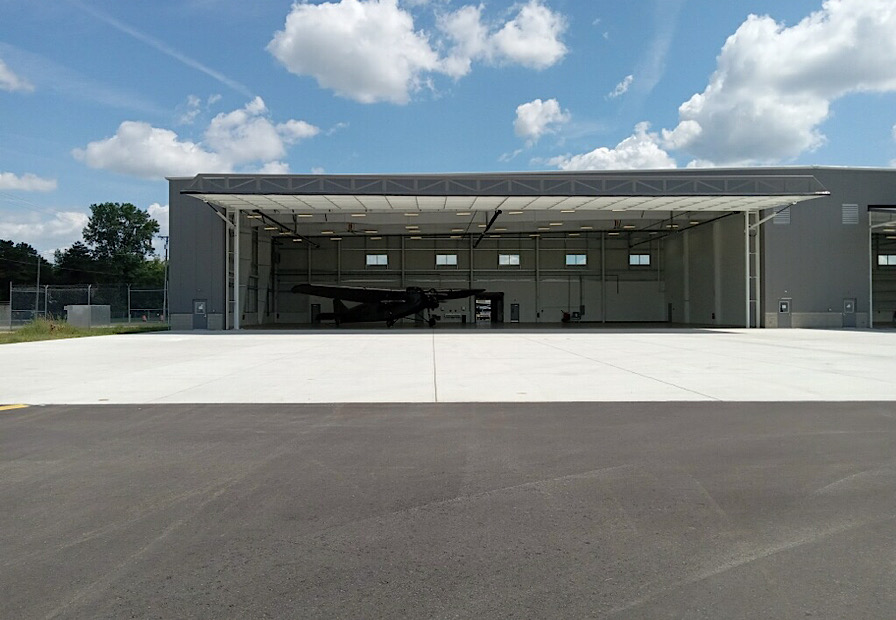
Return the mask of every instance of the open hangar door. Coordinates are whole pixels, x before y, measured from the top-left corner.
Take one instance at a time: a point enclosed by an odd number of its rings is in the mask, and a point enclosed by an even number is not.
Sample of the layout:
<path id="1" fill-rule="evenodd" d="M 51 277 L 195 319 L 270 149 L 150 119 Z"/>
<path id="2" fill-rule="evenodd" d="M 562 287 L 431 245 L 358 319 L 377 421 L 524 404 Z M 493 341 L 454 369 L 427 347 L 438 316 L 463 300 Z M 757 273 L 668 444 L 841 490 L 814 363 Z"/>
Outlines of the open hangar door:
<path id="1" fill-rule="evenodd" d="M 896 327 L 896 206 L 868 208 L 871 215 L 871 275 L 873 311 L 872 315 L 873 325 Z"/>
<path id="2" fill-rule="evenodd" d="M 403 222 L 418 220 L 421 234 L 382 233 L 389 225 L 372 213 L 366 214 L 364 231 L 377 230 L 377 234 L 358 232 L 357 221 L 328 218 L 327 228 L 298 242 L 286 235 L 273 238 L 273 323 L 302 325 L 315 322 L 315 312 L 330 312 L 333 300 L 291 293 L 293 285 L 310 282 L 372 288 L 483 289 L 489 293 L 480 298 L 502 297 L 502 312 L 489 315 L 497 321 L 520 323 L 670 323 L 688 325 L 743 325 L 745 301 L 744 270 L 744 214 L 669 213 L 660 218 L 639 216 L 637 224 L 599 214 L 580 220 L 566 219 L 561 226 L 537 226 L 538 220 L 517 233 L 504 230 L 482 234 L 439 229 L 439 222 L 423 223 L 419 216 L 403 216 Z M 473 298 L 446 301 L 439 310 L 443 323 L 482 324 Z M 480 214 L 467 216 L 475 229 L 485 218 Z"/>
<path id="3" fill-rule="evenodd" d="M 489 301 L 489 321 L 521 324 L 577 322 L 586 323 L 624 322 L 653 323 L 668 322 L 667 243 L 708 218 L 691 214 L 674 214 L 650 221 L 639 217 L 640 230 L 622 220 L 592 214 L 586 219 L 566 219 L 561 226 L 549 226 L 556 216 L 523 225 L 522 232 L 503 231 L 465 234 L 457 230 L 440 232 L 438 222 L 423 223 L 419 216 L 402 216 L 419 223 L 421 234 L 382 234 L 389 226 L 373 214 L 365 215 L 365 230 L 377 230 L 377 234 L 358 233 L 357 221 L 328 221 L 323 233 L 306 236 L 300 243 L 286 236 L 273 239 L 275 284 L 274 323 L 302 325 L 315 322 L 315 312 L 331 312 L 332 299 L 291 293 L 294 285 L 309 282 L 358 287 L 403 289 L 411 285 L 425 289 L 483 289 L 487 292 L 472 298 L 448 300 L 438 310 L 444 324 L 483 324 L 483 303 L 477 312 L 476 300 Z M 695 251 L 694 264 L 711 261 Z M 483 216 L 470 215 L 467 224 L 485 221 Z"/>
<path id="4" fill-rule="evenodd" d="M 227 248 L 228 307 L 239 308 L 228 327 L 265 323 L 309 324 L 317 307 L 326 313 L 331 300 L 291 292 L 295 285 L 305 283 L 377 288 L 480 289 L 504 296 L 505 315 L 520 323 L 559 323 L 567 315 L 584 322 L 674 321 L 689 324 L 738 324 L 736 306 L 743 306 L 755 302 L 746 291 L 739 299 L 734 289 L 749 291 L 750 237 L 742 237 L 761 210 L 808 200 L 825 192 L 811 176 L 740 177 L 682 171 L 675 173 L 539 173 L 508 175 L 405 175 L 396 177 L 264 176 L 229 175 L 191 179 L 180 192 L 202 200 L 227 222 L 232 239 Z M 454 298 L 439 308 L 446 320 L 475 322 L 475 300 Z M 270 266 L 264 265 L 265 246 L 270 248 Z"/>

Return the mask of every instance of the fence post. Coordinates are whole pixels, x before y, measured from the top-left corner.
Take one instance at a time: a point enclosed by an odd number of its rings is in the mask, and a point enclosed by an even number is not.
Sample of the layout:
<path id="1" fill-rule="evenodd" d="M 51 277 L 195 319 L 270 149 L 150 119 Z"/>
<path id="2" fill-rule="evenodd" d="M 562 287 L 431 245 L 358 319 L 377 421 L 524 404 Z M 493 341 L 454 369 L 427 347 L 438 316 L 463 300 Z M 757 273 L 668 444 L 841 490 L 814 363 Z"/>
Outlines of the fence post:
<path id="1" fill-rule="evenodd" d="M 128 290 L 128 295 L 127 293 L 128 305 L 128 324 L 132 323 L 131 322 L 131 313 L 132 315 L 131 306 L 131 284 L 127 284 Z"/>
<path id="2" fill-rule="evenodd" d="M 48 317 L 48 293 L 49 285 L 45 285 L 44 310 L 44 319 L 46 320 Z"/>
<path id="3" fill-rule="evenodd" d="M 93 285 L 88 284 L 87 291 L 87 305 L 90 306 L 91 304 L 91 286 Z"/>

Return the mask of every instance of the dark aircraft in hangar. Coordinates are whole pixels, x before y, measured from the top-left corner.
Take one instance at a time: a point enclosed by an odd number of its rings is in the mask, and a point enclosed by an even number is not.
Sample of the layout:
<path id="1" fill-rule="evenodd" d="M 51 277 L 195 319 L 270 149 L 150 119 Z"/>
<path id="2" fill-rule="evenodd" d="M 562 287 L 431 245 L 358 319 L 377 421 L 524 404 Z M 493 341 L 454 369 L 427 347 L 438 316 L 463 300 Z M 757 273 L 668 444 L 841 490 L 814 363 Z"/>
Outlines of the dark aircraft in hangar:
<path id="1" fill-rule="evenodd" d="M 333 299 L 333 313 L 320 313 L 317 318 L 321 320 L 333 320 L 336 324 L 385 321 L 390 328 L 399 318 L 426 312 L 428 325 L 432 328 L 441 317 L 432 313 L 446 300 L 465 298 L 483 293 L 485 289 L 425 289 L 421 287 L 408 287 L 404 289 L 382 289 L 359 287 L 300 284 L 292 287 L 292 292 Z M 347 307 L 343 301 L 360 302 L 357 306 Z"/>

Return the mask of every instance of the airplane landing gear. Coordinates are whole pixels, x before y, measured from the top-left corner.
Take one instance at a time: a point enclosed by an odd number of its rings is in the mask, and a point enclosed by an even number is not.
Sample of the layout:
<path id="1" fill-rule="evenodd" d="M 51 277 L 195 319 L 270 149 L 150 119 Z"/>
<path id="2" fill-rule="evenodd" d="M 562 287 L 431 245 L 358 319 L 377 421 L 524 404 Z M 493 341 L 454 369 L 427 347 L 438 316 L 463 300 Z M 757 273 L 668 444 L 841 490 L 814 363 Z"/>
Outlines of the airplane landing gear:
<path id="1" fill-rule="evenodd" d="M 430 328 L 435 327 L 436 323 L 441 319 L 441 316 L 437 315 L 431 315 L 427 321 L 427 322 Z"/>

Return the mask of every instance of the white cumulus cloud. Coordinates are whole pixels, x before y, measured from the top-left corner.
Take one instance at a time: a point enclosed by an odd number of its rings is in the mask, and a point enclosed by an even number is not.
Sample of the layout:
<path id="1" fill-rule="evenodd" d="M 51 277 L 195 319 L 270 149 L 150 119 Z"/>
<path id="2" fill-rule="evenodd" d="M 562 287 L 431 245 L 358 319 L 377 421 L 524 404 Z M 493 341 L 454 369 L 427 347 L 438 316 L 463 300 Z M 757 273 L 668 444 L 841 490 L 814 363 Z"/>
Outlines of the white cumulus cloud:
<path id="1" fill-rule="evenodd" d="M 680 126 L 662 134 L 669 147 L 684 149 L 700 160 L 721 165 L 763 164 L 789 160 L 824 143 L 825 138 L 820 128 L 829 115 L 831 102 L 852 92 L 896 92 L 896 4 L 891 0 L 826 0 L 821 8 L 792 27 L 786 27 L 767 16 L 750 16 L 726 42 L 718 58 L 717 67 L 704 91 L 695 95 L 679 108 Z"/>
<path id="2" fill-rule="evenodd" d="M 570 121 L 570 114 L 562 110 L 559 103 L 555 98 L 544 101 L 537 99 L 530 102 L 522 104 L 516 108 L 516 119 L 514 123 L 514 130 L 517 136 L 524 138 L 531 143 L 537 142 L 542 135 L 555 132 L 559 126 Z"/>
<path id="3" fill-rule="evenodd" d="M 37 249 L 47 260 L 52 260 L 53 250 L 68 247 L 75 241 L 79 240 L 83 229 L 88 223 L 88 214 L 84 212 L 72 211 L 58 211 L 51 214 L 39 215 L 35 214 L 22 218 L 3 218 L 0 222 L 0 238 L 9 239 L 27 243 Z"/>
<path id="4" fill-rule="evenodd" d="M 43 178 L 31 173 L 27 173 L 20 176 L 10 172 L 0 172 L 0 190 L 14 190 L 36 192 L 45 192 L 54 191 L 57 187 L 57 181 L 54 179 L 49 179 Z"/>
<path id="5" fill-rule="evenodd" d="M 438 55 L 432 48 L 425 34 L 415 31 L 413 18 L 410 13 L 398 7 L 396 0 L 342 0 L 337 3 L 308 4 L 296 3 L 287 17 L 284 29 L 276 32 L 267 49 L 293 74 L 313 76 L 321 87 L 331 89 L 341 95 L 365 103 L 380 101 L 407 103 L 410 92 L 419 88 L 423 81 L 422 74 L 438 69 Z"/>
<path id="6" fill-rule="evenodd" d="M 73 150 L 73 157 L 93 168 L 111 170 L 119 173 L 146 178 L 162 178 L 166 176 L 188 176 L 201 172 L 227 172 L 231 170 L 230 163 L 215 153 L 207 151 L 199 144 L 189 141 L 182 141 L 174 131 L 153 127 L 148 123 L 136 121 L 126 121 L 121 123 L 115 135 L 106 139 L 89 143 L 85 148 Z"/>
<path id="7" fill-rule="evenodd" d="M 0 90 L 4 90 L 12 92 L 19 91 L 30 92 L 34 90 L 34 86 L 29 82 L 12 71 L 1 58 L 0 60 Z"/>
<path id="8" fill-rule="evenodd" d="M 511 20 L 492 26 L 483 23 L 482 6 L 464 6 L 455 11 L 439 14 L 438 31 L 434 37 L 416 28 L 413 15 L 406 9 L 429 4 L 424 2 L 412 2 L 399 5 L 398 0 L 340 0 L 315 4 L 296 2 L 287 17 L 283 29 L 275 33 L 266 49 L 293 74 L 313 77 L 322 88 L 331 89 L 341 96 L 364 103 L 385 102 L 403 104 L 409 102 L 413 93 L 431 84 L 432 76 L 439 74 L 459 78 L 469 73 L 473 62 L 479 60 L 494 64 L 515 64 L 534 69 L 544 69 L 558 62 L 568 51 L 561 39 L 567 24 L 562 15 L 552 11 L 539 0 L 530 0 L 518 8 Z M 441 50 L 449 51 L 443 57 Z"/>
<path id="9" fill-rule="evenodd" d="M 659 136 L 649 130 L 649 123 L 639 123 L 636 127 L 633 135 L 625 139 L 613 148 L 602 147 L 583 154 L 559 156 L 551 159 L 547 163 L 563 170 L 616 170 L 639 169 L 667 169 L 676 167 L 676 161 L 661 148 Z"/>
<path id="10" fill-rule="evenodd" d="M 291 120 L 274 125 L 262 98 L 256 97 L 243 108 L 215 116 L 205 131 L 203 142 L 196 142 L 182 139 L 172 130 L 154 127 L 145 122 L 126 121 L 121 124 L 114 136 L 90 143 L 83 149 L 76 149 L 72 152 L 74 157 L 92 167 L 145 178 L 161 178 L 167 176 L 189 176 L 202 172 L 229 172 L 239 167 L 255 164 L 262 169 L 284 169 L 285 164 L 277 161 L 287 154 L 288 146 L 319 133 L 319 129 L 303 121 Z"/>
<path id="11" fill-rule="evenodd" d="M 566 28 L 566 21 L 561 15 L 550 10 L 538 0 L 530 0 L 526 5 L 522 6 L 517 16 L 501 28 L 492 38 L 496 56 L 501 59 L 535 69 L 544 69 L 555 64 L 566 55 L 567 49 L 560 39 Z"/>

